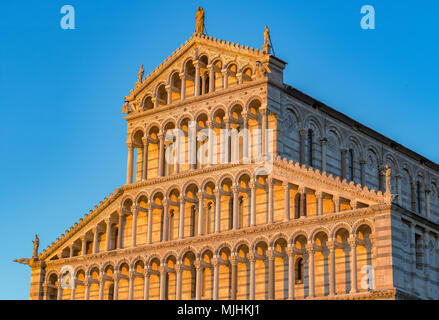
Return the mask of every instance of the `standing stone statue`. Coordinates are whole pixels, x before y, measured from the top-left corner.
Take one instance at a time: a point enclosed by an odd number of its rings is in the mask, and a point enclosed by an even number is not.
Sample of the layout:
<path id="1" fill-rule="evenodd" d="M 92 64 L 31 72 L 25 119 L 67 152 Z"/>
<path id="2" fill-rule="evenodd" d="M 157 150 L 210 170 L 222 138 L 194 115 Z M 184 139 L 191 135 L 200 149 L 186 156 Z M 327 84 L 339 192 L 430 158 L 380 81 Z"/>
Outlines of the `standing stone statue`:
<path id="1" fill-rule="evenodd" d="M 35 235 L 35 239 L 36 240 L 32 241 L 34 245 L 33 248 L 33 254 L 32 258 L 37 260 L 38 256 L 39 240 L 38 235 Z"/>
<path id="2" fill-rule="evenodd" d="M 264 38 L 264 43 L 263 47 L 264 51 L 268 54 L 270 54 L 271 45 L 270 32 L 267 25 L 266 27 L 265 25 Z"/>
<path id="3" fill-rule="evenodd" d="M 386 193 L 391 193 L 391 170 L 389 166 L 387 164 L 385 167 L 385 177 L 386 189 Z"/>
<path id="4" fill-rule="evenodd" d="M 204 32 L 204 22 L 205 16 L 203 8 L 202 9 L 199 5 L 197 8 L 196 19 L 196 28 L 195 32 L 201 34 L 205 33 Z"/>
<path id="5" fill-rule="evenodd" d="M 144 71 L 143 65 L 142 63 L 138 72 L 137 77 L 138 83 L 141 83 L 139 84 L 143 83 L 143 79 Z"/>

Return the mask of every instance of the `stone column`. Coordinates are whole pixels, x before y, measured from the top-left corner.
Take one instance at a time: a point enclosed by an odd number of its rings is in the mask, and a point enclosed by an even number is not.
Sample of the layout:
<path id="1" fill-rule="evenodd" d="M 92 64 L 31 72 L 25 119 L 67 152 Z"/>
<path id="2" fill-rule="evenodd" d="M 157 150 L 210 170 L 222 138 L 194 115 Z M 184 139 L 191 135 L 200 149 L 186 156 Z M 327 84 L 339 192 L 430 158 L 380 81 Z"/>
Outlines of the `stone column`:
<path id="1" fill-rule="evenodd" d="M 251 222 L 251 226 L 256 226 L 256 183 L 253 179 L 250 181 L 251 195 Z"/>
<path id="2" fill-rule="evenodd" d="M 159 299 L 162 300 L 166 300 L 165 294 L 166 278 L 166 272 L 167 274 L 166 266 L 162 264 L 159 268 L 160 274 L 160 282 Z"/>
<path id="3" fill-rule="evenodd" d="M 273 300 L 275 298 L 274 293 L 274 253 L 272 249 L 270 247 L 267 251 L 268 267 L 268 298 L 269 300 Z"/>
<path id="4" fill-rule="evenodd" d="M 334 296 L 336 295 L 335 278 L 335 244 L 333 240 L 329 240 L 327 243 L 327 247 L 329 248 L 329 294 L 330 296 Z"/>
<path id="5" fill-rule="evenodd" d="M 149 290 L 150 274 L 148 268 L 144 273 L 144 300 L 149 300 Z"/>
<path id="6" fill-rule="evenodd" d="M 238 187 L 234 185 L 231 189 L 232 189 L 233 197 L 233 230 L 238 230 L 239 228 L 239 192 Z"/>
<path id="7" fill-rule="evenodd" d="M 71 282 L 72 280 L 71 296 L 71 300 L 75 300 L 76 289 L 77 285 L 77 280 L 75 275 L 72 275 Z"/>
<path id="8" fill-rule="evenodd" d="M 347 179 L 347 149 L 343 148 L 341 150 L 341 180 Z"/>
<path id="9" fill-rule="evenodd" d="M 81 242 L 82 246 L 81 251 L 81 255 L 84 256 L 88 253 L 86 253 L 87 247 L 87 241 L 86 236 L 82 236 L 84 237 L 81 237 Z"/>
<path id="10" fill-rule="evenodd" d="M 316 215 L 318 216 L 322 216 L 323 214 L 323 192 L 321 191 L 316 191 L 315 194 L 317 202 L 317 210 Z"/>
<path id="11" fill-rule="evenodd" d="M 360 161 L 360 182 L 363 188 L 365 185 L 365 168 L 366 160 L 363 158 L 361 158 Z"/>
<path id="12" fill-rule="evenodd" d="M 225 117 L 224 120 L 225 124 L 225 128 L 224 147 L 223 154 L 224 156 L 223 163 L 229 163 L 230 161 L 230 123 L 229 118 Z"/>
<path id="13" fill-rule="evenodd" d="M 213 65 L 211 65 L 211 64 L 207 66 L 209 73 L 209 93 L 210 93 L 214 92 L 215 76 Z"/>
<path id="14" fill-rule="evenodd" d="M 217 187 L 214 191 L 215 197 L 215 202 L 216 206 L 215 213 L 215 233 L 219 233 L 221 228 L 221 220 L 220 222 L 221 216 L 221 192 Z"/>
<path id="15" fill-rule="evenodd" d="M 175 267 L 176 273 L 176 300 L 181 300 L 182 279 L 182 268 L 180 263 L 178 262 Z"/>
<path id="16" fill-rule="evenodd" d="M 164 146 L 164 135 L 161 131 L 158 135 L 159 141 L 159 158 L 158 175 L 159 177 L 163 177 L 164 175 L 164 151 L 165 153 Z"/>
<path id="17" fill-rule="evenodd" d="M 295 258 L 294 252 L 294 248 L 290 245 L 288 245 L 287 252 L 289 260 L 289 269 L 288 284 L 288 299 L 293 301 L 294 297 L 295 275 L 295 269 L 294 256 Z"/>
<path id="18" fill-rule="evenodd" d="M 249 286 L 250 294 L 250 300 L 254 300 L 255 298 L 255 262 L 256 260 L 254 255 L 251 251 L 248 255 L 248 257 L 250 264 L 250 282 Z"/>
<path id="19" fill-rule="evenodd" d="M 197 193 L 199 209 L 198 212 L 198 235 L 200 236 L 204 235 L 204 194 L 203 192 L 199 192 Z"/>
<path id="20" fill-rule="evenodd" d="M 189 124 L 188 132 L 189 144 L 189 166 L 191 170 L 195 170 L 197 167 L 197 135 L 196 137 L 197 131 L 197 127 L 195 122 L 190 121 Z"/>
<path id="21" fill-rule="evenodd" d="M 137 205 L 132 205 L 131 208 L 132 213 L 133 217 L 132 222 L 132 247 L 135 247 L 136 245 L 137 226 L 137 224 L 138 209 Z"/>
<path id="22" fill-rule="evenodd" d="M 411 287 L 412 291 L 417 292 L 415 284 L 416 268 L 416 240 L 415 225 L 413 222 L 410 227 L 410 265 L 411 273 L 410 277 L 411 281 Z"/>
<path id="23" fill-rule="evenodd" d="M 201 77 L 201 94 L 199 95 L 204 95 L 206 92 L 206 77 L 204 73 Z"/>
<path id="24" fill-rule="evenodd" d="M 356 244 L 356 240 L 354 237 L 350 237 L 349 240 L 349 244 L 351 248 L 351 287 L 350 294 L 356 293 L 358 292 L 357 283 L 357 263 Z"/>
<path id="25" fill-rule="evenodd" d="M 268 188 L 268 224 L 272 224 L 274 220 L 274 189 L 274 183 L 273 179 L 269 177 L 267 180 Z"/>
<path id="26" fill-rule="evenodd" d="M 284 189 L 284 199 L 285 221 L 289 221 L 290 219 L 290 198 L 289 187 L 289 183 L 286 181 L 284 181 L 282 185 Z"/>
<path id="27" fill-rule="evenodd" d="M 221 72 L 223 79 L 223 89 L 227 89 L 228 87 L 228 70 L 226 69 L 222 69 Z"/>
<path id="28" fill-rule="evenodd" d="M 61 281 L 58 281 L 57 288 L 57 300 L 62 300 L 62 294 L 63 290 L 61 286 Z"/>
<path id="29" fill-rule="evenodd" d="M 134 282 L 135 276 L 133 271 L 132 270 L 129 274 L 129 279 L 128 298 L 129 300 L 133 300 L 133 294 Z"/>
<path id="30" fill-rule="evenodd" d="M 430 205 L 430 191 L 432 191 L 427 188 L 425 188 L 425 197 L 426 211 L 426 215 L 427 219 L 430 219 L 431 210 Z"/>
<path id="31" fill-rule="evenodd" d="M 312 243 L 311 243 L 306 246 L 308 255 L 308 259 L 309 283 L 309 297 L 314 299 L 315 295 L 314 276 L 314 255 L 315 251 L 314 247 Z"/>
<path id="32" fill-rule="evenodd" d="M 123 223 L 123 219 L 124 215 L 123 210 L 122 208 L 119 213 L 119 226 L 117 242 L 117 248 L 119 249 L 123 249 L 123 233 L 124 228 Z"/>
<path id="33" fill-rule="evenodd" d="M 168 241 L 169 237 L 169 201 L 166 199 L 164 199 L 163 204 L 163 233 L 162 242 L 164 242 Z"/>
<path id="34" fill-rule="evenodd" d="M 194 263 L 194 264 L 196 271 L 196 290 L 195 299 L 197 300 L 201 300 L 201 293 L 202 295 L 201 288 L 201 279 L 202 271 L 201 262 L 198 260 L 197 259 Z"/>
<path id="35" fill-rule="evenodd" d="M 398 194 L 397 201 L 398 205 L 402 206 L 402 195 L 401 180 L 401 176 L 402 175 L 399 174 L 395 175 L 396 184 L 397 194 Z"/>
<path id="36" fill-rule="evenodd" d="M 248 122 L 248 117 L 247 112 L 243 112 L 242 114 L 243 120 L 243 128 L 244 132 L 243 139 L 243 159 L 244 163 L 248 163 L 250 161 L 249 156 L 249 141 Z"/>
<path id="37" fill-rule="evenodd" d="M 412 180 L 410 183 L 411 187 L 411 210 L 415 212 L 417 211 L 416 204 L 416 195 L 415 184 Z"/>
<path id="38" fill-rule="evenodd" d="M 148 152 L 149 142 L 147 137 L 143 137 L 142 139 L 143 143 L 143 160 L 142 158 L 143 164 L 143 168 L 142 173 L 141 180 L 147 180 L 148 161 Z"/>
<path id="39" fill-rule="evenodd" d="M 99 281 L 99 300 L 103 300 L 104 298 L 104 288 L 105 282 L 104 277 L 101 277 Z"/>
<path id="40" fill-rule="evenodd" d="M 300 218 L 305 218 L 306 216 L 306 192 L 305 187 L 299 187 L 300 201 Z"/>
<path id="41" fill-rule="evenodd" d="M 384 185 L 385 187 L 385 180 L 384 182 L 385 177 L 383 173 L 385 169 L 385 168 L 382 164 L 378 166 L 378 177 L 379 185 L 378 190 L 382 191 L 384 193 L 386 191 Z M 390 190 L 389 191 L 390 193 Z"/>
<path id="42" fill-rule="evenodd" d="M 152 242 L 152 207 L 150 203 L 148 203 L 146 207 L 147 219 L 147 244 L 151 244 Z"/>
<path id="43" fill-rule="evenodd" d="M 99 252 L 98 240 L 99 230 L 98 226 L 97 225 L 94 229 L 94 233 L 93 246 L 93 253 L 95 254 Z"/>
<path id="44" fill-rule="evenodd" d="M 323 138 L 320 140 L 321 146 L 321 168 L 322 172 L 326 172 L 326 155 L 327 141 L 329 141 L 325 138 Z"/>
<path id="45" fill-rule="evenodd" d="M 213 259 L 212 258 L 212 263 L 214 267 L 214 273 L 213 292 L 213 300 L 218 300 L 218 286 L 219 268 L 219 264 L 218 259 L 215 255 Z"/>
<path id="46" fill-rule="evenodd" d="M 179 199 L 180 204 L 179 217 L 179 239 L 183 239 L 184 237 L 184 221 L 185 201 L 184 196 L 180 196 Z"/>
<path id="47" fill-rule="evenodd" d="M 183 100 L 185 99 L 186 87 L 186 77 L 184 72 L 180 73 L 179 74 L 181 81 L 181 100 Z"/>
<path id="48" fill-rule="evenodd" d="M 261 128 L 261 132 L 262 138 L 261 136 L 262 147 L 262 151 L 261 151 L 263 159 L 267 154 L 267 141 L 266 137 L 267 121 L 267 107 L 262 107 L 261 109 L 260 107 L 261 119 L 262 123 Z"/>
<path id="49" fill-rule="evenodd" d="M 132 143 L 127 143 L 128 151 L 127 173 L 127 179 L 126 184 L 132 184 L 133 182 L 133 168 L 134 152 L 134 148 Z"/>
<path id="50" fill-rule="evenodd" d="M 198 59 L 197 61 L 194 61 L 193 64 L 195 68 L 195 79 L 194 83 L 195 89 L 195 96 L 199 96 L 200 94 L 200 67 Z"/>
<path id="51" fill-rule="evenodd" d="M 340 212 L 340 199 L 338 195 L 333 195 L 334 209 L 334 213 Z"/>
<path id="52" fill-rule="evenodd" d="M 166 85 L 165 88 L 167 92 L 167 105 L 173 104 L 172 103 L 172 89 L 170 85 Z"/>
<path id="53" fill-rule="evenodd" d="M 213 154 L 214 148 L 213 133 L 213 125 L 212 121 L 207 121 L 208 133 L 208 153 L 209 161 L 208 159 L 209 166 L 212 166 L 214 162 L 213 160 L 214 152 Z"/>
<path id="54" fill-rule="evenodd" d="M 118 300 L 119 288 L 119 276 L 120 278 L 119 272 L 116 272 L 114 275 L 113 280 L 114 278 L 114 296 L 113 294 L 114 300 Z"/>
<path id="55" fill-rule="evenodd" d="M 108 251 L 110 250 L 111 238 L 111 222 L 112 222 L 110 218 L 108 218 L 105 220 L 106 224 L 106 250 Z"/>
<path id="56" fill-rule="evenodd" d="M 301 164 L 305 164 L 306 160 L 306 131 L 305 129 L 301 129 L 299 130 L 300 140 L 300 162 Z"/>
<path id="57" fill-rule="evenodd" d="M 236 254 L 232 254 L 230 261 L 231 263 L 231 283 L 232 281 L 231 288 L 231 300 L 236 300 L 237 288 L 237 263 Z"/>

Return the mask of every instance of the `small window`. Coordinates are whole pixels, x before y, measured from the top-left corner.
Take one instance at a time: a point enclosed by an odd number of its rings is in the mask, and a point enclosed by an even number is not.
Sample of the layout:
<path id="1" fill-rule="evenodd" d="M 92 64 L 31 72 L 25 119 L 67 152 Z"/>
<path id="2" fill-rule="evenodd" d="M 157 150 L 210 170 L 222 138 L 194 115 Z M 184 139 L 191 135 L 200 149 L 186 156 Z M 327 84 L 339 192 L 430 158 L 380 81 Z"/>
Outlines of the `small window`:
<path id="1" fill-rule="evenodd" d="M 298 284 L 303 284 L 304 280 L 304 267 L 303 258 L 299 258 L 296 260 L 295 273 L 296 271 L 295 279 L 295 283 Z"/>

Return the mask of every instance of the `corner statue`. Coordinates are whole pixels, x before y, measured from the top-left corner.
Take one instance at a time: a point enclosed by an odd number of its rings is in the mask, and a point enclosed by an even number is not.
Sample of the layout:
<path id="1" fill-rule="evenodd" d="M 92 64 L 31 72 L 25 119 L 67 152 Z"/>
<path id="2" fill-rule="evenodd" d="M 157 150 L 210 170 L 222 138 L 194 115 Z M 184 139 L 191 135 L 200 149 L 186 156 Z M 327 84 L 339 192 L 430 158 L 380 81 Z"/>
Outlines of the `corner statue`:
<path id="1" fill-rule="evenodd" d="M 33 242 L 33 254 L 31 259 L 25 258 L 18 259 L 14 259 L 13 262 L 15 262 L 26 265 L 29 265 L 35 261 L 38 260 L 38 256 L 39 240 L 38 235 L 35 235 L 35 240 L 31 242 Z"/>
<path id="2" fill-rule="evenodd" d="M 205 33 L 204 32 L 204 22 L 205 16 L 203 8 L 202 9 L 199 5 L 197 8 L 196 19 L 196 28 L 195 32 L 201 34 Z"/>
<path id="3" fill-rule="evenodd" d="M 266 53 L 266 54 L 270 54 L 272 52 L 270 52 L 272 47 L 271 43 L 270 32 L 267 25 L 266 27 L 265 25 L 264 36 L 264 43 L 263 48 Z"/>
<path id="4" fill-rule="evenodd" d="M 143 83 L 143 79 L 144 71 L 143 65 L 142 63 L 138 72 L 137 77 L 138 83 L 141 83 L 139 84 Z"/>
<path id="5" fill-rule="evenodd" d="M 38 235 L 35 235 L 35 239 L 36 240 L 32 241 L 34 245 L 33 248 L 33 254 L 32 258 L 37 260 L 38 256 L 39 240 Z"/>

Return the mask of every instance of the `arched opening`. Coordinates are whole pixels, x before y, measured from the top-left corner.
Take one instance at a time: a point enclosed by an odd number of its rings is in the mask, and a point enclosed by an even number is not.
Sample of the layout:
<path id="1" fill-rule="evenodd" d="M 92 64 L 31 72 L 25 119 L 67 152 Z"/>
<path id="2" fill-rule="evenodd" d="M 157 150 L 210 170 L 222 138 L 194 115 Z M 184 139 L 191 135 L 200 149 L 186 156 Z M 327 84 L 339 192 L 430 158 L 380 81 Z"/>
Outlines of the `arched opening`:
<path id="1" fill-rule="evenodd" d="M 177 286 L 176 277 L 176 269 L 175 271 L 176 261 L 177 261 L 175 256 L 171 256 L 166 259 L 166 270 L 165 277 L 166 275 L 165 284 L 165 294 L 164 299 L 167 300 L 175 300 L 176 298 L 176 284 Z"/>
<path id="2" fill-rule="evenodd" d="M 267 300 L 268 298 L 269 284 L 268 286 L 269 276 L 267 251 L 268 247 L 265 242 L 259 242 L 255 247 L 255 300 Z"/>
<path id="3" fill-rule="evenodd" d="M 239 300 L 246 300 L 250 299 L 250 263 L 248 258 L 249 252 L 249 247 L 244 244 L 238 247 L 236 251 L 237 253 L 237 291 L 236 298 Z"/>
<path id="4" fill-rule="evenodd" d="M 315 292 L 314 290 L 316 296 L 325 296 L 329 294 L 329 250 L 327 246 L 328 236 L 325 232 L 319 232 L 315 235 L 314 242 L 315 251 L 314 256 L 314 280 Z"/>
<path id="5" fill-rule="evenodd" d="M 195 96 L 195 68 L 193 64 L 192 60 L 190 60 L 186 62 L 185 69 L 185 82 L 186 90 L 185 88 L 186 94 L 186 98 L 189 98 Z"/>
<path id="6" fill-rule="evenodd" d="M 154 108 L 154 104 L 151 96 L 148 96 L 144 99 L 143 104 L 143 109 L 144 111 L 151 110 Z"/>
<path id="7" fill-rule="evenodd" d="M 228 66 L 227 70 L 228 86 L 229 88 L 238 85 L 237 70 L 237 66 L 236 64 L 232 64 Z"/>
<path id="8" fill-rule="evenodd" d="M 171 83 L 170 81 L 171 91 L 171 99 L 172 103 L 177 102 L 181 100 L 181 90 L 182 84 L 181 79 L 178 72 L 174 72 L 171 77 Z"/>
<path id="9" fill-rule="evenodd" d="M 181 296 L 183 300 L 191 300 L 195 299 L 196 289 L 196 272 L 194 264 L 195 260 L 195 254 L 192 252 L 188 252 L 183 256 L 182 263 L 182 289 Z"/>
<path id="10" fill-rule="evenodd" d="M 213 297 L 213 279 L 214 281 L 213 272 L 213 263 L 212 265 L 213 254 L 211 250 L 206 250 L 201 256 L 201 300 L 211 300 Z"/>
<path id="11" fill-rule="evenodd" d="M 144 298 L 144 261 L 140 260 L 134 263 L 134 270 L 135 272 L 133 274 L 134 278 L 133 283 L 133 300 L 143 300 Z"/>
<path id="12" fill-rule="evenodd" d="M 47 286 L 46 299 L 49 300 L 57 300 L 58 294 L 58 290 L 57 286 L 58 276 L 55 274 L 51 274 L 48 279 Z"/>
<path id="13" fill-rule="evenodd" d="M 299 235 L 294 239 L 293 244 L 294 249 L 295 253 L 294 262 L 295 266 L 294 275 L 294 286 L 295 298 L 299 299 L 303 299 L 309 295 L 308 267 L 306 257 L 307 257 L 306 252 L 307 238 L 303 235 Z"/>
<path id="14" fill-rule="evenodd" d="M 286 251 L 287 247 L 287 242 L 284 238 L 279 238 L 274 244 L 274 299 L 288 299 L 288 283 L 289 263 L 288 256 Z"/>
<path id="15" fill-rule="evenodd" d="M 244 69 L 243 74 L 243 83 L 247 83 L 252 81 L 252 77 L 253 73 L 251 68 L 247 67 L 249 68 Z"/>
<path id="16" fill-rule="evenodd" d="M 160 262 L 158 258 L 154 258 L 150 261 L 149 280 L 149 288 L 148 292 L 149 296 L 149 300 L 159 300 L 160 296 L 160 271 L 159 273 Z"/>
<path id="17" fill-rule="evenodd" d="M 212 64 L 213 66 L 214 82 L 213 80 L 214 86 L 213 91 L 217 91 L 223 89 L 224 84 L 223 83 L 222 67 L 222 63 L 221 60 L 217 60 Z"/>
<path id="18" fill-rule="evenodd" d="M 157 192 L 154 196 L 152 200 L 152 222 L 151 220 L 152 226 L 152 230 L 151 234 L 152 238 L 152 243 L 162 242 L 163 238 L 163 228 L 164 212 L 164 208 L 163 204 L 164 196 L 161 192 Z"/>
<path id="19" fill-rule="evenodd" d="M 157 107 L 161 107 L 167 105 L 168 101 L 168 95 L 165 84 L 161 84 L 157 89 L 157 92 L 156 97 L 157 101 L 156 103 Z"/>
<path id="20" fill-rule="evenodd" d="M 218 259 L 219 269 L 218 292 L 218 300 L 226 300 L 231 299 L 231 293 L 232 281 L 231 272 L 232 272 L 230 260 L 231 251 L 228 247 L 223 247 L 218 253 L 219 261 Z"/>

